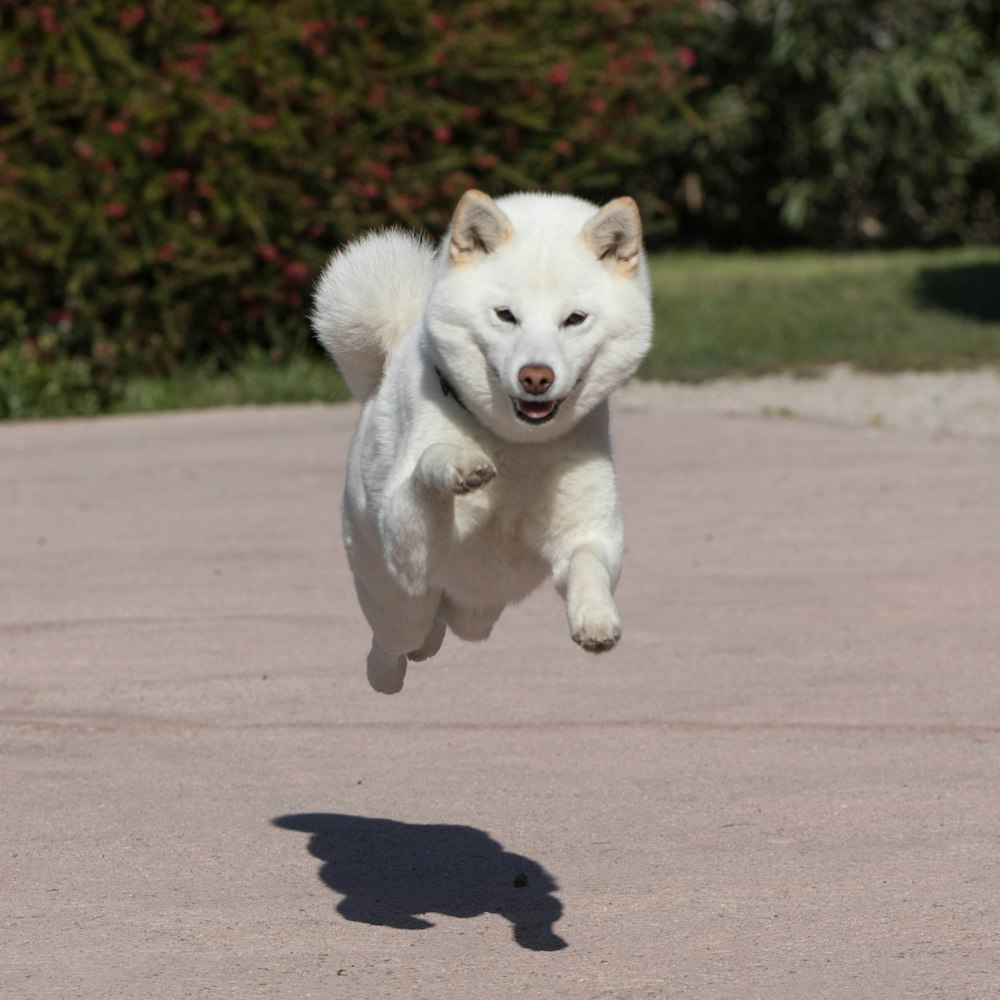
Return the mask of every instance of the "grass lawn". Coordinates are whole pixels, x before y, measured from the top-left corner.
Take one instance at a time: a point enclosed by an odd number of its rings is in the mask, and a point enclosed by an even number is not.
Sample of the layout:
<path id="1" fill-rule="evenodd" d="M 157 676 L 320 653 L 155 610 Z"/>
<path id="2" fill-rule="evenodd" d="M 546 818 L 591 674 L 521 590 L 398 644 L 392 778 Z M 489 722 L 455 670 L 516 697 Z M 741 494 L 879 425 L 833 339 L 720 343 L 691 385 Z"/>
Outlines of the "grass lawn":
<path id="1" fill-rule="evenodd" d="M 659 254 L 650 260 L 656 315 L 656 340 L 641 373 L 646 378 L 697 381 L 728 375 L 749 375 L 784 370 L 808 374 L 837 361 L 872 370 L 937 369 L 1000 364 L 1000 249 L 979 248 L 939 251 L 836 254 L 817 252 L 718 255 L 698 253 Z"/>
<path id="2" fill-rule="evenodd" d="M 820 252 L 730 255 L 668 251 L 650 259 L 656 317 L 655 345 L 639 374 L 648 379 L 696 381 L 731 375 L 752 375 L 784 370 L 809 375 L 836 361 L 871 370 L 940 369 L 1000 364 L 1000 248 L 970 248 L 953 250 L 839 254 Z M 114 408 L 115 413 L 208 406 L 342 400 L 350 398 L 341 377 L 318 347 L 311 347 L 279 364 L 257 351 L 224 375 L 206 369 L 159 380 L 137 378 L 129 381 Z M 41 405 L 20 415 L 39 416 L 67 413 Z"/>

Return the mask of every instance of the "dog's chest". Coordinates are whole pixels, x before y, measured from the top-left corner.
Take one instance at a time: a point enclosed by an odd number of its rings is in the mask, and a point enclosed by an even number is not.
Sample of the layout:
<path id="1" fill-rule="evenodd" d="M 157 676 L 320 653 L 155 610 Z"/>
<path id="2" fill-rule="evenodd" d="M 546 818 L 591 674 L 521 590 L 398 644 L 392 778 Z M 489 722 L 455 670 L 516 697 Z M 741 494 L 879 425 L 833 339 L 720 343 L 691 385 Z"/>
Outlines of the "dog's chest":
<path id="1" fill-rule="evenodd" d="M 551 476 L 544 471 L 505 466 L 498 462 L 498 477 L 483 490 L 456 499 L 453 542 L 448 574 L 450 587 L 465 587 L 480 597 L 504 602 L 517 599 L 536 587 L 549 571 L 543 555 L 546 537 L 554 529 Z"/>

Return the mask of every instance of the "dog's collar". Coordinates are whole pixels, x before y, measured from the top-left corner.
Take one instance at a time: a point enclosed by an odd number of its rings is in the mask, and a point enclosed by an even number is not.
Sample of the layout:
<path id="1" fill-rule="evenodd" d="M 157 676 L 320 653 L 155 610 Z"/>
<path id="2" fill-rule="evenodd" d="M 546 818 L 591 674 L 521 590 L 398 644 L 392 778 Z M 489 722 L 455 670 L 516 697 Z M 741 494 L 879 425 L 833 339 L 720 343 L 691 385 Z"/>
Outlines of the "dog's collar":
<path id="1" fill-rule="evenodd" d="M 437 375 L 442 393 L 446 398 L 451 396 L 463 411 L 472 415 L 469 409 L 458 394 L 454 387 L 438 366 L 434 366 L 434 370 Z"/>

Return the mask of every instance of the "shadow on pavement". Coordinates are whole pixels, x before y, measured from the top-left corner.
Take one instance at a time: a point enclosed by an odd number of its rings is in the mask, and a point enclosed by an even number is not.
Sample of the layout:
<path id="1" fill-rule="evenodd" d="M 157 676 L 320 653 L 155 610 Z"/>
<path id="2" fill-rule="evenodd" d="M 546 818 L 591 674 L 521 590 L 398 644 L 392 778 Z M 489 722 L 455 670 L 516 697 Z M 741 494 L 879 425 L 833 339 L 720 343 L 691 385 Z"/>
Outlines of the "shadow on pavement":
<path id="1" fill-rule="evenodd" d="M 422 917 L 430 912 L 464 919 L 495 912 L 512 922 L 514 940 L 523 948 L 539 951 L 555 951 L 568 946 L 552 929 L 562 914 L 562 903 L 551 894 L 559 888 L 553 877 L 535 860 L 507 852 L 485 832 L 468 826 L 410 824 L 393 820 L 327 813 L 288 815 L 272 820 L 277 827 L 312 834 L 308 850 L 323 863 L 318 876 L 331 889 L 344 897 L 336 909 L 347 920 L 408 930 L 422 930 L 434 925 Z"/>
<path id="2" fill-rule="evenodd" d="M 984 262 L 974 264 L 932 268 L 925 268 L 918 274 L 916 291 L 919 297 L 925 304 L 985 322 L 1000 322 L 1000 296 L 996 293 L 1000 285 L 1000 264 Z"/>

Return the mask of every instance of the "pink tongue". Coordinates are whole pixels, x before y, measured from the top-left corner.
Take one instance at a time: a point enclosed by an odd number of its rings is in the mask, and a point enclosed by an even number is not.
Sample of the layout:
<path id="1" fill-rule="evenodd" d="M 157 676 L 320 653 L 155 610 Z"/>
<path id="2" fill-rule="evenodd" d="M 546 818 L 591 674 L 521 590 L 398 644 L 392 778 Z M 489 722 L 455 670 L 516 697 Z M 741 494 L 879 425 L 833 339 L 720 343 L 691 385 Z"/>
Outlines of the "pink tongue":
<path id="1" fill-rule="evenodd" d="M 548 416 L 552 411 L 554 407 L 554 402 L 536 402 L 518 401 L 519 410 L 527 416 L 538 419 Z"/>

